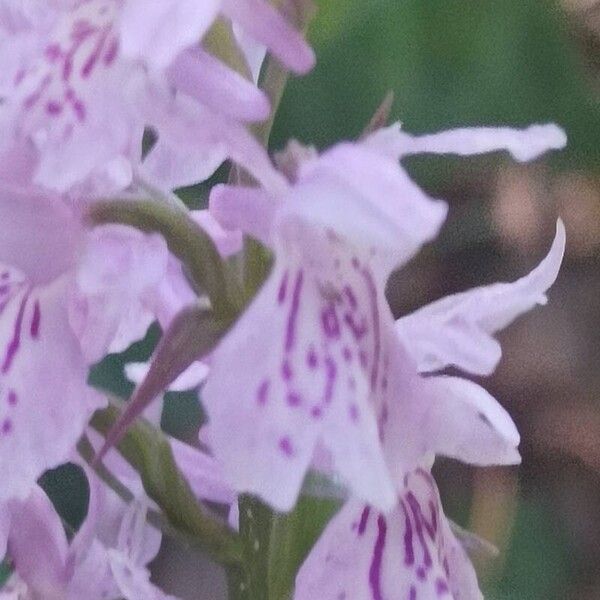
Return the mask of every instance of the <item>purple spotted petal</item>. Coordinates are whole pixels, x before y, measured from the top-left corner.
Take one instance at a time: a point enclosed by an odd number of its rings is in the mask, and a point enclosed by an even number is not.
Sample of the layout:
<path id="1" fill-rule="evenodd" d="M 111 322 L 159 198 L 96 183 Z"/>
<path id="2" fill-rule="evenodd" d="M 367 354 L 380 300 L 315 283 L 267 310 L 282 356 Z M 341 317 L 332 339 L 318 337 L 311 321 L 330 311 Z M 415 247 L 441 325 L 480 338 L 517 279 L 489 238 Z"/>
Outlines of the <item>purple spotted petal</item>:
<path id="1" fill-rule="evenodd" d="M 104 404 L 103 400 L 86 385 L 88 369 L 81 354 L 78 340 L 71 331 L 67 313 L 67 294 L 70 283 L 67 276 L 43 287 L 26 288 L 12 298 L 0 316 L 0 468 L 5 475 L 0 490 L 0 500 L 15 497 L 25 498 L 40 475 L 47 469 L 52 468 L 67 460 L 93 412 Z"/>
<path id="2" fill-rule="evenodd" d="M 354 500 L 347 503 L 329 524 L 301 568 L 297 577 L 294 600 L 310 600 L 317 597 L 323 600 L 482 600 L 482 595 L 478 588 L 475 572 L 460 544 L 453 535 L 442 509 L 436 485 L 428 472 L 418 469 L 407 478 L 405 488 L 400 492 L 395 509 L 387 516 Z"/>
<path id="3" fill-rule="evenodd" d="M 213 355 L 210 375 L 202 395 L 210 418 L 212 448 L 235 490 L 257 493 L 278 509 L 288 510 L 292 507 L 319 439 L 331 453 L 336 469 L 347 481 L 357 495 L 385 509 L 392 506 L 394 495 L 380 449 L 377 424 L 370 404 L 380 392 L 386 369 L 386 351 L 384 330 L 393 331 L 391 317 L 383 296 L 378 263 L 359 253 L 353 254 L 353 247 L 330 232 L 314 227 L 294 215 L 280 222 L 276 244 L 277 261 L 271 276 L 253 303 Z M 237 377 L 230 377 L 233 368 Z"/>
<path id="4" fill-rule="evenodd" d="M 417 361 L 421 372 L 440 370 L 450 364 L 476 374 L 490 374 L 495 369 L 501 354 L 499 343 L 493 338 L 493 334 L 507 326 L 515 319 L 538 304 L 546 304 L 546 292 L 556 279 L 564 252 L 565 242 L 565 228 L 559 219 L 555 239 L 547 256 L 531 273 L 512 283 L 499 283 L 481 287 L 441 299 L 397 321 L 397 332 L 404 341 L 407 348 Z"/>

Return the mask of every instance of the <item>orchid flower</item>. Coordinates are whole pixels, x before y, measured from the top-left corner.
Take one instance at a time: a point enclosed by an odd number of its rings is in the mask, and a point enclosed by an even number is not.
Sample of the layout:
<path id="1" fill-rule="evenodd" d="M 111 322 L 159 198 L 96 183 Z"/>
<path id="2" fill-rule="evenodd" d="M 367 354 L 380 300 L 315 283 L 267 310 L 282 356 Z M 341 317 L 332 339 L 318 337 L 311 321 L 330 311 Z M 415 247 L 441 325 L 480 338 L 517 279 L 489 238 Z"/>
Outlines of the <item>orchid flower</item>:
<path id="1" fill-rule="evenodd" d="M 90 481 L 90 499 L 87 517 L 71 542 L 67 538 L 60 518 L 49 499 L 40 488 L 34 488 L 26 501 L 11 501 L 12 524 L 9 536 L 9 552 L 16 573 L 0 592 L 0 598 L 8 600 L 44 598 L 51 600 L 117 600 L 121 598 L 128 600 L 166 600 L 172 598 L 150 583 L 146 566 L 158 551 L 158 545 L 153 542 L 149 545 L 148 540 L 156 536 L 152 527 L 146 523 L 146 508 L 140 502 L 134 502 L 121 513 L 117 529 L 112 533 L 105 520 L 100 528 L 99 516 L 105 508 Z M 107 545 L 104 539 L 113 537 L 112 544 Z"/>
<path id="2" fill-rule="evenodd" d="M 16 497 L 22 500 L 28 496 L 38 477 L 45 471 L 67 461 L 94 411 L 105 404 L 103 398 L 87 385 L 88 367 L 111 350 L 124 347 L 144 333 L 151 314 L 165 325 L 194 295 L 185 287 L 180 266 L 178 282 L 173 261 L 162 239 L 119 226 L 107 226 L 88 233 L 67 206 L 55 197 L 21 192 L 4 186 L 0 191 L 0 220 L 5 226 L 0 245 L 0 385 L 0 466 L 4 474 L 0 502 Z"/>
<path id="3" fill-rule="evenodd" d="M 251 172 L 263 173 L 260 147 L 238 121 L 263 120 L 269 115 L 269 101 L 255 86 L 197 45 L 221 11 L 297 71 L 307 71 L 313 64 L 313 54 L 303 40 L 265 0 L 222 2 L 171 1 L 152 4 L 130 0 L 98 0 L 43 2 L 35 0 L 19 8 L 5 7 L 9 17 L 0 25 L 0 62 L 11 80 L 0 82 L 3 169 L 0 175 L 24 186 L 32 183 L 63 193 L 95 180 L 110 181 L 116 191 L 129 185 L 134 169 L 155 174 L 154 182 L 169 188 L 203 180 L 227 157 L 235 158 Z M 145 168 L 140 166 L 143 128 L 152 126 L 159 138 Z"/>
<path id="4" fill-rule="evenodd" d="M 240 229 L 271 246 L 276 258 L 272 273 L 244 315 L 215 351 L 203 397 L 209 415 L 214 453 L 224 466 L 226 476 L 236 490 L 255 493 L 281 511 L 292 508 L 318 447 L 329 452 L 335 469 L 357 498 L 387 512 L 396 504 L 395 476 L 386 461 L 381 445 L 390 411 L 409 412 L 408 407 L 419 406 L 422 391 L 395 386 L 395 382 L 408 386 L 418 374 L 400 340 L 384 292 L 389 273 L 409 260 L 421 246 L 436 235 L 446 216 L 445 203 L 428 198 L 408 176 L 396 160 L 411 151 L 406 136 L 393 126 L 355 144 L 343 143 L 298 165 L 294 183 L 280 196 L 254 188 L 216 187 L 211 198 L 211 211 L 226 229 Z M 454 148 L 462 154 L 506 148 L 518 158 L 534 158 L 547 149 L 563 147 L 566 137 L 555 125 L 520 130 L 500 130 L 497 139 L 491 129 L 443 133 L 427 139 L 416 151 L 450 151 Z M 410 472 L 425 449 L 400 438 L 396 439 L 415 459 L 393 469 Z M 527 308 L 541 298 L 553 278 L 534 290 L 534 299 L 525 301 Z M 473 389 L 465 391 L 465 405 L 476 406 L 481 400 Z M 562 254 L 559 242 L 551 260 Z M 514 448 L 505 458 L 516 459 Z M 444 382 L 449 387 L 456 388 L 455 382 Z"/>

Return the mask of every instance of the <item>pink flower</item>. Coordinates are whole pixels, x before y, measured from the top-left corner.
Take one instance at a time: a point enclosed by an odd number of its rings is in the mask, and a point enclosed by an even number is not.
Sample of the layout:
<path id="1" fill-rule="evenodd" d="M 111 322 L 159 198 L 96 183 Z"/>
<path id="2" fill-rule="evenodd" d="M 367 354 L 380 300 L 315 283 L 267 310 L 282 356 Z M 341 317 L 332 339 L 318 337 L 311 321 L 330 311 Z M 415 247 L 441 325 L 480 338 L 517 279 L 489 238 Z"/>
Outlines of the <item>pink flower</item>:
<path id="1" fill-rule="evenodd" d="M 174 264 L 162 239 L 122 227 L 104 227 L 87 233 L 70 210 L 55 197 L 21 192 L 4 186 L 0 191 L 0 221 L 4 226 L 0 247 L 0 416 L 0 467 L 5 474 L 0 493 L 0 502 L 13 498 L 26 499 L 39 475 L 67 460 L 95 410 L 104 405 L 104 399 L 86 384 L 90 364 L 105 355 L 108 350 L 126 347 L 144 333 L 149 321 L 158 317 L 164 324 L 195 296 L 182 283 L 183 275 L 179 266 Z"/>
<path id="2" fill-rule="evenodd" d="M 508 463 L 518 461 L 518 435 L 505 411 L 477 385 L 458 379 L 440 378 L 430 381 L 419 376 L 414 357 L 419 355 L 399 336 L 384 294 L 388 276 L 435 236 L 445 218 L 446 204 L 428 198 L 397 163 L 398 157 L 411 152 L 408 138 L 392 126 L 357 144 L 344 143 L 300 165 L 294 185 L 276 198 L 258 190 L 222 186 L 213 192 L 211 210 L 226 228 L 240 228 L 270 245 L 277 257 L 272 273 L 252 304 L 215 351 L 203 397 L 209 415 L 214 452 L 235 490 L 256 493 L 280 511 L 292 508 L 316 450 L 326 449 L 338 474 L 356 497 L 385 512 L 396 506 L 396 485 L 431 451 L 466 459 Z M 418 150 L 450 151 L 449 139 L 456 135 L 458 153 L 507 148 L 519 157 L 533 158 L 546 149 L 564 145 L 564 133 L 552 124 L 519 131 L 500 130 L 497 142 L 491 129 L 441 133 Z M 516 284 L 481 309 L 508 315 L 508 319 L 476 319 L 471 326 L 489 334 L 540 300 L 556 276 L 565 240 L 562 228 L 549 258 L 527 285 Z M 451 415 L 445 436 L 440 424 Z M 468 443 L 461 437 L 468 421 Z M 422 430 L 422 422 L 433 423 Z"/>
<path id="3" fill-rule="evenodd" d="M 53 600 L 77 600 L 84 598 L 91 600 L 138 600 L 143 597 L 152 600 L 167 600 L 172 598 L 150 583 L 146 565 L 154 558 L 159 546 L 152 540 L 158 535 L 146 521 L 146 507 L 135 500 L 127 509 L 122 503 L 115 531 L 101 518 L 106 507 L 103 496 L 98 496 L 95 487 L 99 482 L 90 479 L 90 499 L 87 517 L 73 540 L 69 544 L 60 518 L 49 500 L 40 488 L 35 488 L 25 501 L 13 501 L 9 507 L 12 523 L 9 538 L 9 552 L 16 572 L 0 593 L 0 598 L 23 599 L 45 598 Z M 149 546 L 154 549 L 148 554 Z"/>
<path id="4" fill-rule="evenodd" d="M 312 66 L 312 54 L 304 42 L 264 0 L 237 2 L 156 2 L 154 7 L 134 0 L 88 0 L 44 3 L 44 11 L 38 9 L 41 2 L 30 2 L 19 10 L 12 8 L 0 31 L 0 63 L 11 78 L 0 85 L 3 100 L 0 112 L 0 127 L 4 167 L 0 175 L 20 184 L 34 183 L 63 193 L 94 179 L 111 180 L 117 189 L 125 187 L 138 169 L 156 174 L 155 180 L 168 188 L 205 179 L 227 157 L 235 158 L 252 173 L 261 159 L 260 147 L 238 122 L 265 119 L 270 111 L 267 99 L 257 88 L 196 45 L 221 10 L 299 71 Z M 158 135 L 158 143 L 148 157 L 147 169 L 140 168 L 142 135 L 145 127 L 152 127 Z M 184 163 L 173 172 L 180 161 Z"/>
<path id="5" fill-rule="evenodd" d="M 351 499 L 330 522 L 298 573 L 294 600 L 306 600 L 316 597 L 325 600 L 434 600 L 442 599 L 482 600 L 475 572 L 464 549 L 454 535 L 443 512 L 437 487 L 431 475 L 425 469 L 419 468 L 408 475 L 398 491 L 397 503 L 391 513 L 385 514 Z"/>

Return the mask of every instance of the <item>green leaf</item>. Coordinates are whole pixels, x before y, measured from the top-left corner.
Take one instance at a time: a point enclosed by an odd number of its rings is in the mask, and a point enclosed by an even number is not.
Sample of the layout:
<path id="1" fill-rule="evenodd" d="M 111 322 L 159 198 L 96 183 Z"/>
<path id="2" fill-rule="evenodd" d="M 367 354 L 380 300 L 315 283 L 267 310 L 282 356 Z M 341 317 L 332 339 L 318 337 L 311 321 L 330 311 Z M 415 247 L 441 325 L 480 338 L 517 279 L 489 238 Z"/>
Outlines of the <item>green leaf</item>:
<path id="1" fill-rule="evenodd" d="M 340 503 L 336 500 L 302 496 L 291 513 L 283 515 L 275 515 L 272 522 L 270 538 L 268 572 L 268 580 L 269 600 L 291 600 L 296 575 L 303 562 L 329 521 L 339 509 Z"/>
<path id="2" fill-rule="evenodd" d="M 237 535 L 224 523 L 199 502 L 175 463 L 170 445 L 165 435 L 146 422 L 141 420 L 131 426 L 118 446 L 118 450 L 140 475 L 147 494 L 158 505 L 171 528 L 191 546 L 198 546 L 204 550 L 216 561 L 222 564 L 235 564 L 241 562 L 241 547 Z M 92 419 L 92 426 L 104 436 L 112 428 L 122 413 L 115 400 L 107 409 L 97 412 Z"/>
<path id="3" fill-rule="evenodd" d="M 12 570 L 10 566 L 7 561 L 2 561 L 4 562 L 0 562 L 0 589 L 5 585 L 12 574 Z"/>

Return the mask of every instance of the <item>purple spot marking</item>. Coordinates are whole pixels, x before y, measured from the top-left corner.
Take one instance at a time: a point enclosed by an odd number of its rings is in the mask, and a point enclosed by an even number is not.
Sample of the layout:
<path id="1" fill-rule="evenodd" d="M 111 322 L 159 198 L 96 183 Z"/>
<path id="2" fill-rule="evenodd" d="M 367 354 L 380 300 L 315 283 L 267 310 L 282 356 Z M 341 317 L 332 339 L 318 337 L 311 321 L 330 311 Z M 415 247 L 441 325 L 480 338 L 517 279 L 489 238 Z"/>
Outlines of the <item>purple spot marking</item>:
<path id="1" fill-rule="evenodd" d="M 278 295 L 277 299 L 279 304 L 281 304 L 285 301 L 287 289 L 289 274 L 288 270 L 283 275 L 279 288 Z"/>
<path id="2" fill-rule="evenodd" d="M 59 102 L 55 101 L 48 101 L 46 105 L 46 110 L 49 115 L 53 116 L 57 116 L 61 114 L 63 110 L 63 106 L 64 105 Z"/>
<path id="3" fill-rule="evenodd" d="M 425 570 L 422 566 L 418 568 L 416 572 L 417 576 L 421 581 L 425 580 L 426 576 L 426 574 Z"/>
<path id="4" fill-rule="evenodd" d="M 39 335 L 41 320 L 41 312 L 40 305 L 37 299 L 34 304 L 34 308 L 30 328 L 30 333 L 33 339 L 38 339 Z"/>
<path id="5" fill-rule="evenodd" d="M 285 436 L 280 439 L 279 443 L 279 447 L 283 454 L 288 457 L 292 456 L 294 452 L 292 442 L 288 436 Z"/>
<path id="6" fill-rule="evenodd" d="M 417 598 L 417 591 L 415 587 L 416 586 L 411 586 L 409 593 L 409 600 L 416 600 Z"/>
<path id="7" fill-rule="evenodd" d="M 295 342 L 296 328 L 296 324 L 300 303 L 300 298 L 303 282 L 303 272 L 301 269 L 297 274 L 293 290 L 292 301 L 287 323 L 285 345 L 285 350 L 290 351 L 293 347 Z"/>
<path id="8" fill-rule="evenodd" d="M 311 409 L 311 416 L 316 419 L 320 419 L 322 416 L 323 412 L 321 407 L 317 406 L 316 406 Z"/>
<path id="9" fill-rule="evenodd" d="M 377 522 L 378 528 L 378 533 L 373 552 L 369 573 L 369 582 L 373 600 L 383 600 L 381 588 L 381 571 L 383 555 L 386 540 L 387 528 L 387 524 L 383 515 L 379 515 Z"/>
<path id="10" fill-rule="evenodd" d="M 362 512 L 358 527 L 358 535 L 361 536 L 365 533 L 370 513 L 370 506 L 365 506 Z"/>
<path id="11" fill-rule="evenodd" d="M 47 46 L 44 53 L 46 57 L 50 62 L 54 62 L 60 58 L 62 54 L 59 44 L 54 43 Z"/>
<path id="12" fill-rule="evenodd" d="M 292 407 L 296 407 L 300 406 L 301 402 L 302 402 L 301 397 L 298 393 L 294 392 L 289 392 L 287 396 L 287 401 L 288 405 Z"/>
<path id="13" fill-rule="evenodd" d="M 448 593 L 449 591 L 448 585 L 446 581 L 444 579 L 438 578 L 436 581 L 436 593 L 440 596 L 441 596 Z"/>
<path id="14" fill-rule="evenodd" d="M 270 384 L 269 380 L 264 380 L 260 385 L 257 391 L 256 397 L 259 405 L 264 406 L 267 401 Z"/>
<path id="15" fill-rule="evenodd" d="M 6 374 L 9 370 L 16 355 L 20 347 L 21 333 L 23 318 L 27 302 L 29 298 L 29 294 L 25 294 L 21 302 L 15 323 L 13 336 L 7 347 L 4 361 L 2 367 L 2 373 Z"/>
<path id="16" fill-rule="evenodd" d="M 360 417 L 358 406 L 354 403 L 352 403 L 349 407 L 349 415 L 351 420 L 355 423 L 359 420 L 359 415 Z"/>
<path id="17" fill-rule="evenodd" d="M 285 360 L 282 365 L 281 370 L 282 368 L 282 374 L 283 378 L 287 381 L 291 380 L 293 374 L 291 366 L 288 360 Z"/>
<path id="18" fill-rule="evenodd" d="M 330 304 L 321 312 L 321 320 L 324 333 L 328 338 L 337 339 L 340 335 L 340 327 L 336 311 L 334 305 Z"/>
<path id="19" fill-rule="evenodd" d="M 7 399 L 8 403 L 11 407 L 16 405 L 18 401 L 18 397 L 15 391 L 10 389 L 8 395 Z"/>
<path id="20" fill-rule="evenodd" d="M 2 429 L 1 429 L 3 434 L 9 434 L 12 430 L 12 421 L 9 419 L 5 419 L 2 424 Z"/>
<path id="21" fill-rule="evenodd" d="M 325 361 L 326 375 L 325 389 L 323 401 L 325 404 L 329 404 L 332 401 L 335 381 L 337 373 L 337 369 L 335 361 L 331 357 L 327 357 Z"/>
<path id="22" fill-rule="evenodd" d="M 317 355 L 314 349 L 314 348 L 311 347 L 308 352 L 306 358 L 307 364 L 309 368 L 314 369 L 316 368 L 318 364 L 318 360 Z"/>

